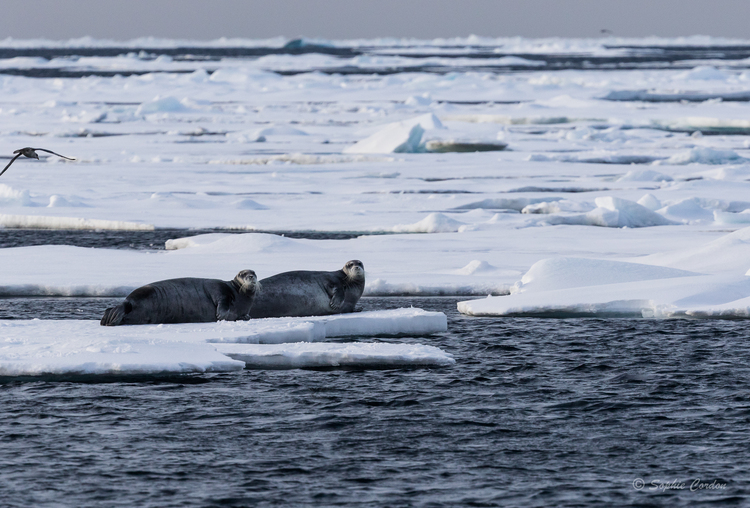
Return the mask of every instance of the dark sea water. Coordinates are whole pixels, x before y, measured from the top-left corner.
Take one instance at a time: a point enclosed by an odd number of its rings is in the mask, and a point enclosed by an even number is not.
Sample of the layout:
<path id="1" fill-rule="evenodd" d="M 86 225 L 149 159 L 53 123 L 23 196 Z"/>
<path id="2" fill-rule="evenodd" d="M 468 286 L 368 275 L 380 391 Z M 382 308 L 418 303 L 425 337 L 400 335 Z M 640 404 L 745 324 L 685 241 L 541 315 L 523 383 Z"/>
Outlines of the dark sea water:
<path id="1" fill-rule="evenodd" d="M 23 379 L 4 379 L 0 385 L 0 505 L 9 507 L 192 506 L 743 506 L 750 503 L 750 470 L 747 459 L 750 442 L 750 346 L 747 321 L 691 321 L 687 320 L 480 318 L 462 316 L 455 311 L 456 298 L 364 298 L 361 305 L 367 310 L 415 306 L 447 313 L 450 331 L 441 335 L 379 340 L 417 342 L 438 346 L 455 355 L 456 366 L 438 369 L 245 371 L 238 373 L 155 377 Z M 0 300 L 1 317 L 95 318 L 116 298 L 27 298 Z"/>
<path id="2" fill-rule="evenodd" d="M 255 231 L 231 229 L 193 229 L 161 228 L 149 231 L 88 230 L 20 229 L 0 229 L 0 248 L 7 248 L 42 245 L 70 245 L 80 247 L 147 250 L 164 250 L 166 240 L 215 233 L 239 234 L 256 233 L 274 234 L 291 238 L 300 238 L 322 240 L 334 240 L 349 239 L 364 235 L 383 234 L 378 232 L 354 232 L 340 231 L 336 232 L 320 231 Z"/>
<path id="3" fill-rule="evenodd" d="M 0 59 L 40 58 L 49 61 L 57 59 L 58 65 L 17 66 L 7 65 L 0 68 L 0 74 L 24 76 L 32 78 L 78 78 L 90 76 L 111 77 L 143 74 L 154 71 L 136 68 L 101 66 L 91 59 L 80 65 L 74 65 L 83 57 L 113 58 L 127 56 L 150 62 L 160 56 L 166 56 L 176 62 L 203 62 L 209 72 L 213 73 L 215 62 L 225 59 L 253 59 L 273 55 L 297 56 L 304 55 L 324 55 L 339 59 L 341 63 L 320 67 L 288 67 L 288 63 L 281 69 L 268 69 L 281 75 L 292 75 L 310 72 L 344 75 L 389 75 L 410 72 L 445 74 L 459 72 L 477 72 L 496 73 L 540 71 L 592 70 L 691 69 L 699 62 L 714 61 L 732 62 L 738 67 L 747 67 L 745 60 L 750 56 L 750 46 L 741 44 L 681 45 L 676 44 L 656 45 L 596 45 L 594 49 L 566 52 L 515 51 L 511 48 L 466 44 L 439 46 L 433 44 L 412 46 L 400 44 L 371 46 L 357 44 L 338 46 L 312 43 L 304 40 L 294 40 L 282 47 L 220 47 L 191 44 L 180 47 L 73 47 L 68 45 L 61 47 L 0 47 Z M 411 63 L 402 63 L 400 59 L 388 65 L 372 65 L 370 57 L 387 57 L 404 57 Z M 502 56 L 522 58 L 538 65 L 499 63 L 493 61 Z M 180 68 L 170 67 L 168 72 L 175 73 L 192 72 L 192 67 Z M 67 61 L 68 65 L 60 65 L 60 61 Z M 354 57 L 364 57 L 358 62 Z"/>

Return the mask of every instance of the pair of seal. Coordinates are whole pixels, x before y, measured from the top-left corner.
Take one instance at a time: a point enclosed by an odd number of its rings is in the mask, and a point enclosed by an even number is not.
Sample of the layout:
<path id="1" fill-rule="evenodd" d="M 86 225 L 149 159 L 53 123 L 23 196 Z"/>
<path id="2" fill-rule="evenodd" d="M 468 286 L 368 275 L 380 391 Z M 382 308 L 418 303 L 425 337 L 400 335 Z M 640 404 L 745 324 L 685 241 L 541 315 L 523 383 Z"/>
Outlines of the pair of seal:
<path id="1" fill-rule="evenodd" d="M 249 311 L 259 288 L 256 273 L 251 270 L 243 270 L 231 281 L 222 281 L 217 279 L 181 278 L 155 282 L 139 288 L 130 293 L 122 304 L 106 310 L 100 322 L 102 326 L 113 326 L 129 324 L 179 323 L 246 320 L 250 318 Z"/>
<path id="2" fill-rule="evenodd" d="M 356 304 L 362 295 L 365 284 L 365 273 L 363 263 L 358 260 L 351 260 L 340 270 L 331 272 L 317 271 L 292 271 L 279 274 L 261 280 L 262 291 L 257 296 L 250 310 L 250 317 L 255 318 L 328 315 L 332 314 L 353 312 Z"/>

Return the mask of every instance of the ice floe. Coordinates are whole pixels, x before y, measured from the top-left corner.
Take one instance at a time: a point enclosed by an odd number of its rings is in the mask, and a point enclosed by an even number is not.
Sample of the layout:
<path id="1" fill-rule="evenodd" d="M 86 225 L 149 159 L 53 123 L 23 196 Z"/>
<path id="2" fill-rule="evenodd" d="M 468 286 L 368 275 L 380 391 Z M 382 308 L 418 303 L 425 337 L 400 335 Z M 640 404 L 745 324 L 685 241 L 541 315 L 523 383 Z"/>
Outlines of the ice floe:
<path id="1" fill-rule="evenodd" d="M 456 362 L 451 355 L 436 347 L 422 344 L 356 343 L 314 344 L 302 343 L 270 346 L 235 344 L 223 344 L 217 346 L 218 351 L 233 359 L 243 361 L 247 369 L 331 368 L 389 368 L 426 366 L 431 367 L 451 366 Z"/>
<path id="2" fill-rule="evenodd" d="M 10 215 L 0 214 L 0 227 L 8 228 L 27 229 L 59 229 L 82 230 L 116 230 L 145 231 L 154 230 L 154 226 L 150 224 L 122 221 L 115 221 L 99 219 L 86 219 L 82 218 L 18 215 Z M 53 196 L 50 201 L 50 206 L 66 206 L 57 202 L 62 198 Z"/>
<path id="3" fill-rule="evenodd" d="M 451 218 L 441 213 L 432 213 L 417 223 L 411 224 L 393 226 L 392 231 L 399 233 L 434 233 L 457 232 L 466 224 Z"/>
<path id="4" fill-rule="evenodd" d="M 566 224 L 571 225 L 587 225 L 604 227 L 619 228 L 627 227 L 632 228 L 647 227 L 676 224 L 676 222 L 635 202 L 611 196 L 601 197 L 595 199 L 596 208 L 583 214 L 563 215 L 550 215 L 540 219 L 546 223 L 554 225 Z"/>
<path id="5" fill-rule="evenodd" d="M 422 336 L 446 331 L 445 314 L 414 309 L 398 309 L 393 311 L 362 312 L 354 316 L 344 315 L 328 316 L 324 319 L 286 318 L 195 324 L 101 327 L 97 321 L 0 320 L 0 376 L 147 374 L 235 371 L 245 368 L 353 367 L 364 368 L 388 368 L 408 366 L 443 366 L 455 363 L 453 356 L 433 346 L 416 344 L 370 343 L 322 343 L 326 337 L 399 335 Z"/>
<path id="6" fill-rule="evenodd" d="M 746 275 L 750 250 L 750 228 L 745 228 L 693 249 L 647 256 L 632 262 L 596 259 L 568 258 L 548 258 L 535 263 L 506 296 L 459 302 L 458 310 L 469 315 L 613 316 L 725 318 L 750 317 L 750 278 Z"/>

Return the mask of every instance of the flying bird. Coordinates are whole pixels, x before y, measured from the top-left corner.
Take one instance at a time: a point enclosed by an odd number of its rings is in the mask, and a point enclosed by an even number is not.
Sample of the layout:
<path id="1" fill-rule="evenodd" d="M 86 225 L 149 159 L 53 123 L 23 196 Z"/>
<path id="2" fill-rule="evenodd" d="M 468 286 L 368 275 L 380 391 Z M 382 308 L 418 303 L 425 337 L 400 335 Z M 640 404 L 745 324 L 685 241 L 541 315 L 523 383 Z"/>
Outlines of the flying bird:
<path id="1" fill-rule="evenodd" d="M 74 158 L 70 158 L 46 149 L 40 148 L 36 148 L 26 147 L 21 149 L 16 150 L 12 153 L 16 154 L 0 173 L 0 176 L 22 155 L 28 158 L 34 158 L 38 160 L 40 158 L 36 152 L 37 150 L 49 153 L 57 156 L 67 160 L 75 160 Z"/>

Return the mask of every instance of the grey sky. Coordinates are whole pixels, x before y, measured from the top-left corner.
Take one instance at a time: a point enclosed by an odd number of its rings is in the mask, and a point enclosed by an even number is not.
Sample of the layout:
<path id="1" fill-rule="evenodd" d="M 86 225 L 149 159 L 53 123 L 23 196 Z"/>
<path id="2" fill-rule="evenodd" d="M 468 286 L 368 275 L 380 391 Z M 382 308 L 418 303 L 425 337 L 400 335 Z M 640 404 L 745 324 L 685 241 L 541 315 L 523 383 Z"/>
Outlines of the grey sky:
<path id="1" fill-rule="evenodd" d="M 750 39 L 750 0 L 373 0 L 3 0 L 0 22 L 0 37 L 66 39 L 88 35 L 98 38 L 125 40 L 142 36 L 207 40 L 221 37 L 266 38 L 280 35 L 288 37 L 306 36 L 334 39 L 388 37 L 434 38 L 471 35 L 544 37 L 549 36 L 598 37 L 601 29 L 608 29 L 618 36 L 676 36 L 697 34 Z"/>

